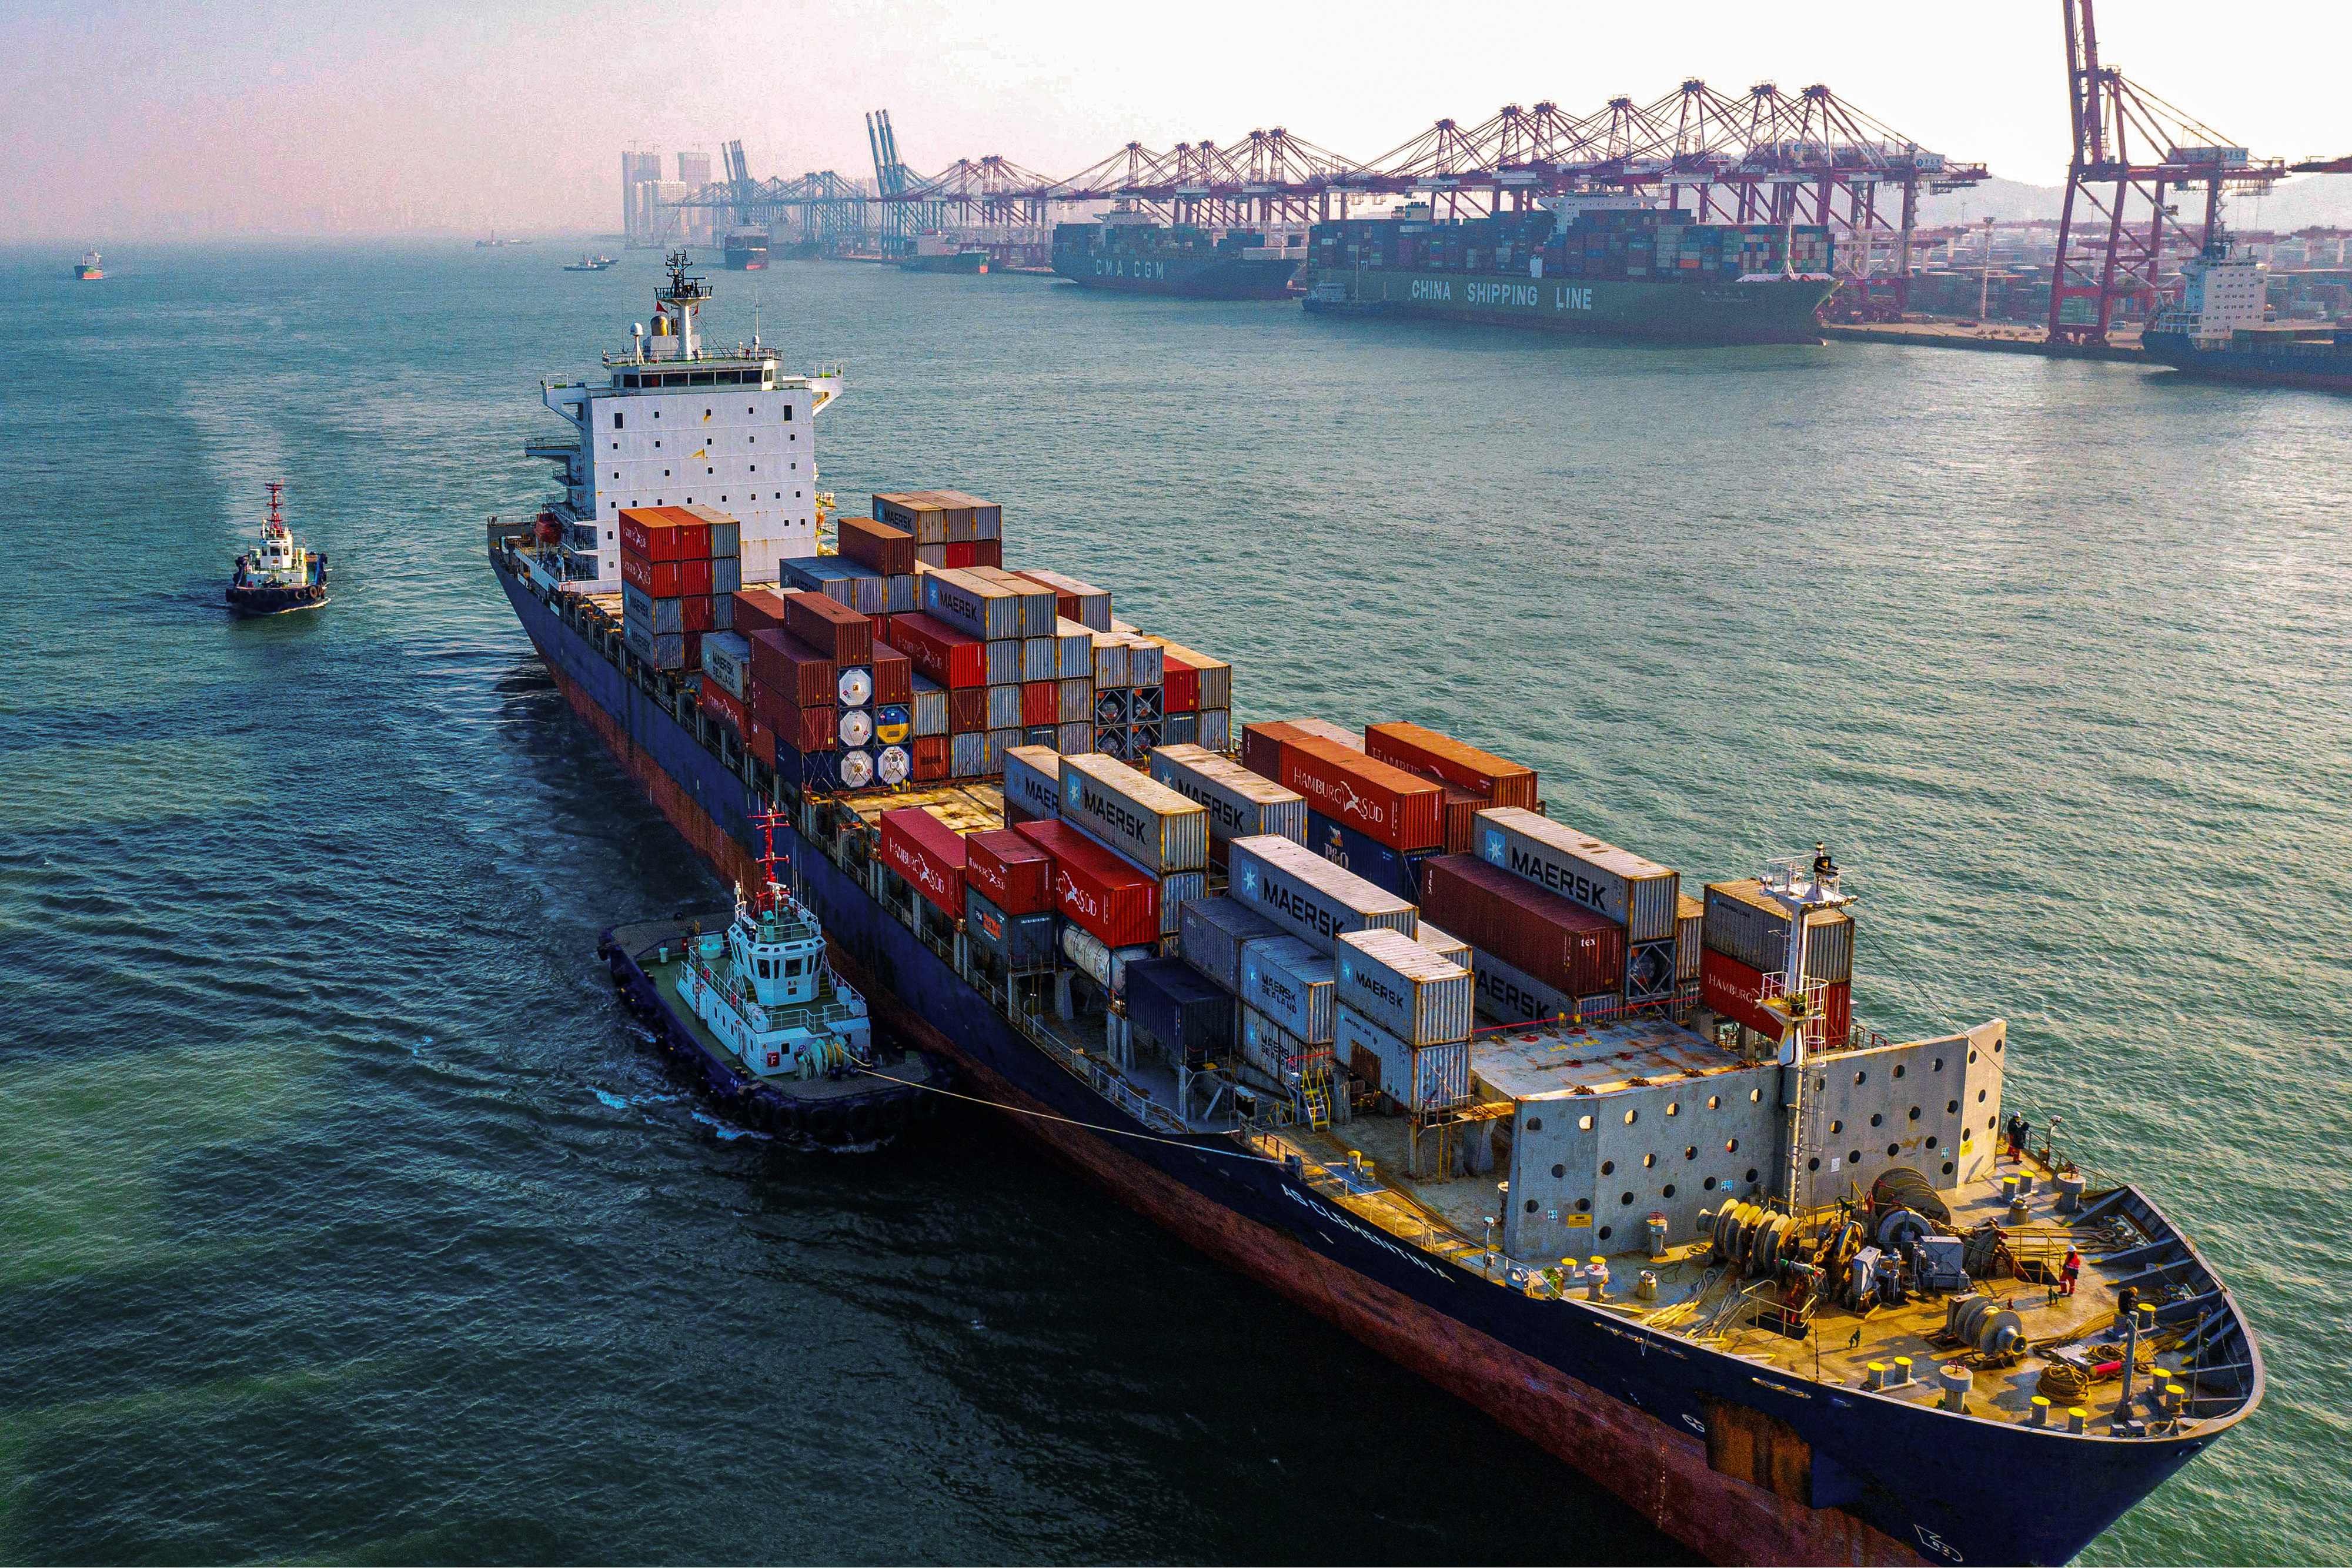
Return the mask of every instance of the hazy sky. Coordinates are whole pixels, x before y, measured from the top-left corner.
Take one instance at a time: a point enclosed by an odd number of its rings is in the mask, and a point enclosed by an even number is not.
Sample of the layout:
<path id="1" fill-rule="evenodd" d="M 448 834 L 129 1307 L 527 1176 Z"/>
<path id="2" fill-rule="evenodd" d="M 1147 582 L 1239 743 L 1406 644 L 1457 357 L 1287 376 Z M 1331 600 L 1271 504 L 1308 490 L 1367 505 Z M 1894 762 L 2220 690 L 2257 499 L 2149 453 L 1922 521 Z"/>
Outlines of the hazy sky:
<path id="1" fill-rule="evenodd" d="M 1238 3 L 1234 0 L 699 0 L 657 5 L 628 0 L 413 0 L 407 4 L 121 5 L 111 0 L 10 0 L 0 7 L 0 138 L 14 188 L 0 214 L 0 239 L 108 239 L 155 233 L 409 227 L 606 230 L 618 226 L 618 152 L 631 144 L 674 152 L 741 137 L 759 176 L 827 167 L 870 174 L 862 110 L 890 109 L 907 162 L 921 172 L 990 152 L 1059 178 L 1137 139 L 1155 148 L 1276 125 L 1351 157 L 1371 159 L 1445 115 L 1474 124 L 1506 102 L 1552 99 L 1580 113 L 1621 92 L 1647 102 L 1692 74 L 1734 92 L 1766 78 L 1792 91 L 1816 80 L 1922 144 L 2038 184 L 2063 180 L 2066 146 L 2059 0 L 1829 6 L 1693 0 L 1679 5 Z M 2342 90 L 2352 37 L 2348 0 L 2275 0 L 2241 11 L 2206 0 L 2105 0 L 2102 42 L 2110 62 L 2242 142 L 2273 155 L 2352 154 L 2352 103 Z"/>

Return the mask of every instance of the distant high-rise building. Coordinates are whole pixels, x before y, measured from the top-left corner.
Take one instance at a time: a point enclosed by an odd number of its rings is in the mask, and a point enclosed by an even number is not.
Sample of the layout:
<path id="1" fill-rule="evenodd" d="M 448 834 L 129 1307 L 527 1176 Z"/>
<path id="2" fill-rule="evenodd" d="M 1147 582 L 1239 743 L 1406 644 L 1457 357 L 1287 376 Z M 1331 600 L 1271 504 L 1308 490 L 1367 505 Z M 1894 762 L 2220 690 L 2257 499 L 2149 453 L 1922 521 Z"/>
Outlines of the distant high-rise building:
<path id="1" fill-rule="evenodd" d="M 641 205 L 641 186 L 660 182 L 662 160 L 657 152 L 624 152 L 622 157 L 623 232 L 627 240 L 639 241 L 648 238 L 646 213 Z"/>
<path id="2" fill-rule="evenodd" d="M 667 182 L 648 178 L 632 188 L 638 227 L 632 231 L 632 240 L 641 245 L 659 246 L 676 243 L 688 237 L 682 210 L 671 204 L 683 200 L 692 189 L 682 182 Z"/>
<path id="3" fill-rule="evenodd" d="M 698 188 L 711 183 L 711 161 L 708 153 L 681 152 L 676 154 L 677 168 L 677 179 L 690 188 Z"/>

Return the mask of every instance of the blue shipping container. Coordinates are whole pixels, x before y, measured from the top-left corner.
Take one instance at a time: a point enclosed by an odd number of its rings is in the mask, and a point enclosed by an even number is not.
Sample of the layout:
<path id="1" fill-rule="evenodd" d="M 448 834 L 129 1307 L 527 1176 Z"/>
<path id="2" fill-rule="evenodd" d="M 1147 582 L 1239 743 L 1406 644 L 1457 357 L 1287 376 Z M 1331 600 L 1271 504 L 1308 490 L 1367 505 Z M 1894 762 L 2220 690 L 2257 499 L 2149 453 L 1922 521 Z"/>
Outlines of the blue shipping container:
<path id="1" fill-rule="evenodd" d="M 1310 810 L 1307 812 L 1307 847 L 1316 853 L 1401 898 L 1417 904 L 1420 896 L 1420 868 L 1424 862 L 1444 851 L 1400 852 L 1370 838 L 1352 828 Z"/>
<path id="2" fill-rule="evenodd" d="M 966 886 L 966 933 L 975 944 L 996 957 L 1007 969 L 1017 972 L 1055 967 L 1056 954 L 1055 917 L 1050 910 L 1020 916 L 1006 914 L 982 894 L 978 889 Z"/>
<path id="3" fill-rule="evenodd" d="M 1155 1038 L 1171 1054 L 1179 1052 L 1192 1064 L 1221 1058 L 1229 1051 L 1234 1037 L 1234 999 L 1180 958 L 1159 958 L 1126 967 L 1125 1014 L 1134 1028 Z"/>

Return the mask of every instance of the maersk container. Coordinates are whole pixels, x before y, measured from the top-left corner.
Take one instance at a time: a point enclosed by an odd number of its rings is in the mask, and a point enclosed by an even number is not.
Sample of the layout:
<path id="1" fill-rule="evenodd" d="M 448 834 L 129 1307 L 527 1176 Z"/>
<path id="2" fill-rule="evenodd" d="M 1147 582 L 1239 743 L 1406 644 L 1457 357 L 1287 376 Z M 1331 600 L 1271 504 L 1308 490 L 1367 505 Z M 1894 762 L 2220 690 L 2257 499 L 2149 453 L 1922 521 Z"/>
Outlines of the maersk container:
<path id="1" fill-rule="evenodd" d="M 1418 924 L 1414 939 L 1433 952 L 1467 970 L 1473 967 L 1473 950 L 1468 944 L 1423 919 Z"/>
<path id="2" fill-rule="evenodd" d="M 1213 860 L 1223 862 L 1226 846 L 1234 840 L 1270 833 L 1303 842 L 1307 812 L 1303 799 L 1291 790 L 1247 770 L 1224 757 L 1196 745 L 1168 744 L 1150 753 L 1149 767 L 1152 779 L 1201 804 L 1206 810 Z"/>
<path id="3" fill-rule="evenodd" d="M 1475 1011 L 1471 972 L 1423 946 L 1415 939 L 1392 931 L 1375 930 L 1345 934 L 1339 939 L 1335 953 L 1338 1002 L 1367 1017 L 1416 1049 L 1468 1039 Z"/>
<path id="4" fill-rule="evenodd" d="M 1131 1026 L 1154 1038 L 1173 1057 L 1194 1068 L 1223 1058 L 1234 1042 L 1234 998 L 1178 958 L 1156 958 L 1130 965 L 1126 971 L 1125 1012 Z"/>
<path id="5" fill-rule="evenodd" d="M 641 661 L 657 669 L 677 672 L 692 667 L 688 655 L 690 642 L 698 643 L 701 633 L 656 633 L 638 623 L 624 622 L 624 641 Z"/>
<path id="6" fill-rule="evenodd" d="M 1603 915 L 1625 928 L 1626 939 L 1635 943 L 1673 939 L 1676 935 L 1679 888 L 1678 874 L 1671 869 L 1521 808 L 1498 808 L 1479 813 L 1476 852 L 1483 860 Z"/>
<path id="7" fill-rule="evenodd" d="M 926 676 L 917 674 L 913 681 L 911 711 L 913 734 L 918 737 L 943 737 L 950 733 L 948 690 Z"/>
<path id="8" fill-rule="evenodd" d="M 950 776 L 959 779 L 975 779 L 986 776 L 985 766 L 987 737 L 985 731 L 971 731 L 950 736 Z"/>
<path id="9" fill-rule="evenodd" d="M 1092 632 L 1081 623 L 1066 618 L 1057 617 L 1055 638 L 1056 678 L 1066 680 L 1083 678 L 1091 683 L 1093 671 Z"/>
<path id="10" fill-rule="evenodd" d="M 1022 687 L 1017 683 L 1009 685 L 993 685 L 987 688 L 985 727 L 992 730 L 1020 727 L 1023 722 Z"/>
<path id="11" fill-rule="evenodd" d="M 1749 879 L 1706 884 L 1704 910 L 1704 946 L 1765 973 L 1786 974 L 1790 929 L 1787 915 L 1763 893 L 1760 881 Z M 1842 910 L 1814 911 L 1806 917 L 1806 977 L 1833 985 L 1852 980 L 1855 926 L 1851 915 Z"/>
<path id="12" fill-rule="evenodd" d="M 1003 794 L 1008 806 L 1025 811 L 1033 818 L 1057 818 L 1060 811 L 1061 775 L 1065 758 L 1044 748 L 1024 746 L 1007 752 L 1003 770 Z"/>
<path id="13" fill-rule="evenodd" d="M 990 641 L 1018 638 L 1021 633 L 1021 598 L 1011 590 L 961 570 L 950 569 L 927 572 L 920 578 L 923 612 L 964 632 Z"/>
<path id="14" fill-rule="evenodd" d="M 1021 575 L 998 569 L 987 569 L 992 580 L 1012 590 L 1019 596 L 1021 635 L 1025 639 L 1053 638 L 1059 617 L 1058 596 L 1052 588 L 1033 581 Z"/>
<path id="15" fill-rule="evenodd" d="M 1397 929 L 1411 936 L 1416 927 L 1417 911 L 1412 904 L 1335 865 L 1286 837 L 1257 835 L 1232 840 L 1228 853 L 1231 894 L 1328 954 L 1343 932 L 1380 927 Z"/>
<path id="16" fill-rule="evenodd" d="M 1334 1057 L 1353 1073 L 1399 1103 L 1408 1113 L 1416 1113 L 1444 1109 L 1465 1103 L 1470 1097 L 1470 1050 L 1467 1039 L 1416 1048 L 1344 1003 L 1336 1011 Z"/>
<path id="17" fill-rule="evenodd" d="M 747 697 L 747 685 L 750 678 L 751 651 L 748 639 L 735 632 L 715 632 L 705 634 L 702 645 L 702 667 L 705 674 L 740 700 Z"/>
<path id="18" fill-rule="evenodd" d="M 1397 851 L 1310 808 L 1307 811 L 1304 841 L 1306 846 L 1328 861 L 1407 900 L 1419 901 L 1421 866 L 1441 852 L 1434 848 L 1408 852 Z"/>
<path id="19" fill-rule="evenodd" d="M 1130 965 L 1159 956 L 1155 946 L 1133 946 L 1114 948 L 1074 921 L 1059 922 L 1060 949 L 1076 969 L 1089 977 L 1114 998 L 1124 993 L 1126 972 Z"/>
<path id="20" fill-rule="evenodd" d="M 1328 1046 L 1331 1040 L 1336 1003 L 1336 966 L 1333 958 L 1296 936 L 1279 936 L 1270 940 L 1251 942 L 1242 952 L 1236 994 L 1249 1006 L 1262 1011 L 1288 1032 L 1311 1044 Z"/>
<path id="21" fill-rule="evenodd" d="M 1065 758 L 1061 768 L 1061 817 L 1143 869 L 1160 874 L 1201 870 L 1207 865 L 1209 836 L 1206 810 L 1199 803 L 1120 762 L 1093 753 Z"/>
<path id="22" fill-rule="evenodd" d="M 1245 1006 L 1239 1010 L 1238 1035 L 1243 1062 L 1277 1082 L 1295 1088 L 1311 1078 L 1319 1081 L 1328 1076 L 1329 1043 L 1310 1044 L 1255 1009 Z"/>
<path id="23" fill-rule="evenodd" d="M 964 917 L 967 934 L 974 944 L 990 953 L 1010 971 L 1024 972 L 1054 967 L 1055 960 L 1055 916 L 1049 912 L 1013 915 L 999 907 L 975 886 L 966 883 Z"/>
<path id="24" fill-rule="evenodd" d="M 1021 574 L 1056 591 L 1058 615 L 1097 632 L 1111 631 L 1111 597 L 1109 592 L 1064 574 L 1044 569 L 1025 568 Z"/>
<path id="25" fill-rule="evenodd" d="M 1024 645 L 1018 639 L 993 640 L 983 644 L 983 662 L 987 685 L 1019 685 L 1024 679 Z"/>
<path id="26" fill-rule="evenodd" d="M 1059 643 L 1051 636 L 1026 637 L 1022 643 L 1021 680 L 1025 683 L 1058 680 Z"/>
<path id="27" fill-rule="evenodd" d="M 1160 918 L 1160 936 L 1164 938 L 1175 938 L 1179 934 L 1183 903 L 1203 899 L 1207 896 L 1206 875 L 1205 871 L 1186 871 L 1167 874 L 1159 880 L 1159 894 Z"/>
<path id="28" fill-rule="evenodd" d="M 1095 730 L 1090 722 L 1067 722 L 1056 727 L 1055 748 L 1063 754 L 1080 754 L 1091 749 Z"/>
<path id="29" fill-rule="evenodd" d="M 1204 707 L 1199 715 L 1199 730 L 1197 743 L 1208 750 L 1224 752 L 1232 744 L 1231 715 L 1228 709 L 1209 709 Z"/>
<path id="30" fill-rule="evenodd" d="M 1602 915 L 1473 856 L 1439 856 L 1424 863 L 1422 904 L 1434 919 L 1469 941 L 1477 954 L 1499 956 L 1552 989 L 1570 996 L 1587 995 L 1622 985 L 1627 952 L 1622 927 Z"/>
<path id="31" fill-rule="evenodd" d="M 1703 961 L 1705 905 L 1702 900 L 1683 893 L 1678 897 L 1676 958 L 1676 977 L 1678 982 L 1686 983 L 1699 978 Z"/>
<path id="32" fill-rule="evenodd" d="M 1180 911 L 1180 951 L 1186 961 L 1229 991 L 1239 992 L 1243 951 L 1250 942 L 1281 938 L 1277 928 L 1264 917 L 1229 897 L 1202 897 L 1182 902 Z"/>
<path id="33" fill-rule="evenodd" d="M 1126 687 L 1130 685 L 1129 677 L 1129 644 L 1123 634 L 1099 632 L 1092 637 L 1092 680 L 1098 690 Z"/>
<path id="34" fill-rule="evenodd" d="M 1056 724 L 1091 724 L 1093 720 L 1095 690 L 1089 677 L 1082 676 L 1056 682 Z"/>

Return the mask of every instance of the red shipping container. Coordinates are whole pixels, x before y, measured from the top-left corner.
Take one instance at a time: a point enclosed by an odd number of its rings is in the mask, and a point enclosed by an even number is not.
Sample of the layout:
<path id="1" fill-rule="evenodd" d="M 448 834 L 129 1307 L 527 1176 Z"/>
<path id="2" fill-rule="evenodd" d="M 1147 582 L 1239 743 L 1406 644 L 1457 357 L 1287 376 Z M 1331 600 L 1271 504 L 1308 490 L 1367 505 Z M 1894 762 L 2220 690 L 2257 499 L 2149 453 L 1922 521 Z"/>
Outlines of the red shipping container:
<path id="1" fill-rule="evenodd" d="M 874 690 L 871 701 L 877 705 L 910 705 L 914 699 L 914 672 L 912 663 L 906 654 L 887 643 L 877 642 L 874 645 L 871 670 Z"/>
<path id="2" fill-rule="evenodd" d="M 783 604 L 781 595 L 772 589 L 745 589 L 734 592 L 734 630 L 748 637 L 756 631 L 782 631 L 783 627 Z"/>
<path id="3" fill-rule="evenodd" d="M 1114 948 L 1156 944 L 1160 937 L 1159 882 L 1070 825 L 1057 821 L 1041 820 L 1020 824 L 1016 830 L 1053 858 L 1053 885 L 1057 911 Z"/>
<path id="4" fill-rule="evenodd" d="M 915 567 L 915 541 L 913 534 L 890 525 L 845 514 L 836 517 L 840 556 L 865 565 L 888 577 L 911 574 Z"/>
<path id="5" fill-rule="evenodd" d="M 1199 670 L 1180 656 L 1162 648 L 1164 712 L 1168 714 L 1197 712 L 1199 707 Z"/>
<path id="6" fill-rule="evenodd" d="M 1002 538 L 989 538 L 971 541 L 971 548 L 973 558 L 970 564 L 974 566 L 999 569 L 1003 568 Z"/>
<path id="7" fill-rule="evenodd" d="M 1023 684 L 1021 704 L 1022 722 L 1024 727 L 1035 727 L 1056 724 L 1058 717 L 1058 681 L 1040 681 Z"/>
<path id="8" fill-rule="evenodd" d="M 1422 913 L 1430 923 L 1571 998 L 1622 991 L 1626 967 L 1623 928 L 1601 915 L 1538 884 L 1522 881 L 1473 855 L 1446 855 L 1423 863 Z"/>
<path id="9" fill-rule="evenodd" d="M 917 782 L 942 781 L 949 778 L 951 762 L 950 744 L 947 736 L 915 737 L 911 743 L 912 779 Z"/>
<path id="10" fill-rule="evenodd" d="M 709 559 L 711 541 L 709 524 L 684 514 L 673 516 L 670 508 L 625 508 L 618 514 L 617 535 L 623 556 L 635 555 L 650 562 L 662 563 Z"/>
<path id="11" fill-rule="evenodd" d="M 1447 854 L 1474 853 L 1477 812 L 1489 808 L 1487 800 L 1475 793 L 1449 783 L 1441 785 L 1444 792 L 1444 846 Z"/>
<path id="12" fill-rule="evenodd" d="M 1044 912 L 1054 908 L 1052 859 L 1026 837 L 1010 829 L 986 831 L 967 835 L 967 882 L 1006 914 L 1018 915 Z"/>
<path id="13" fill-rule="evenodd" d="M 977 564 L 976 541 L 947 541 L 942 548 L 944 552 L 942 565 L 949 569 L 967 568 Z"/>
<path id="14" fill-rule="evenodd" d="M 912 660 L 916 672 L 941 685 L 954 689 L 986 686 L 984 643 L 923 613 L 907 613 L 891 617 L 891 641 Z"/>
<path id="15" fill-rule="evenodd" d="M 1761 997 L 1764 977 L 1760 971 L 1711 948 L 1703 951 L 1700 1001 L 1708 1009 L 1776 1040 L 1781 1037 L 1784 1023 L 1762 1005 Z"/>
<path id="16" fill-rule="evenodd" d="M 910 807 L 882 812 L 880 841 L 884 863 L 908 882 L 917 893 L 956 921 L 962 918 L 966 851 L 963 837 L 927 810 Z"/>
<path id="17" fill-rule="evenodd" d="M 766 723 L 754 715 L 750 719 L 750 728 L 745 737 L 746 749 L 772 770 L 776 765 L 776 744 L 773 732 Z"/>
<path id="18" fill-rule="evenodd" d="M 833 660 L 837 666 L 868 665 L 872 657 L 872 626 L 865 615 L 822 594 L 803 590 L 784 594 L 785 629 L 795 637 Z"/>
<path id="19" fill-rule="evenodd" d="M 1244 768 L 1271 781 L 1280 782 L 1282 751 L 1288 743 L 1304 737 L 1302 732 L 1287 721 L 1262 721 L 1243 727 L 1241 758 Z"/>
<path id="20" fill-rule="evenodd" d="M 1851 981 L 1823 986 L 1822 1008 L 1825 1023 L 1825 1048 L 1832 1050 L 1843 1049 L 1853 1030 Z"/>
<path id="21" fill-rule="evenodd" d="M 833 661 L 787 633 L 778 631 L 759 631 L 749 634 L 753 678 L 779 706 L 803 707 L 829 705 L 836 701 L 836 668 Z"/>
<path id="22" fill-rule="evenodd" d="M 838 749 L 838 710 L 832 706 L 814 706 L 805 707 L 771 707 L 765 715 L 781 742 L 804 753 L 825 753 Z"/>
<path id="23" fill-rule="evenodd" d="M 1281 746 L 1281 773 L 1276 781 L 1303 796 L 1311 808 L 1390 848 L 1406 852 L 1436 848 L 1444 841 L 1444 791 L 1438 785 L 1316 736 L 1301 735 Z"/>
<path id="24" fill-rule="evenodd" d="M 1482 797 L 1491 806 L 1535 809 L 1538 782 L 1533 769 L 1486 752 L 1415 724 L 1396 722 L 1368 726 L 1364 732 L 1364 751 L 1373 758 L 1420 773 Z"/>
<path id="25" fill-rule="evenodd" d="M 949 695 L 950 734 L 954 735 L 987 730 L 987 689 L 984 685 L 950 690 Z"/>
<path id="26" fill-rule="evenodd" d="M 706 677 L 699 690 L 699 703 L 706 715 L 725 723 L 740 737 L 749 733 L 748 715 L 741 702 L 715 680 Z"/>

